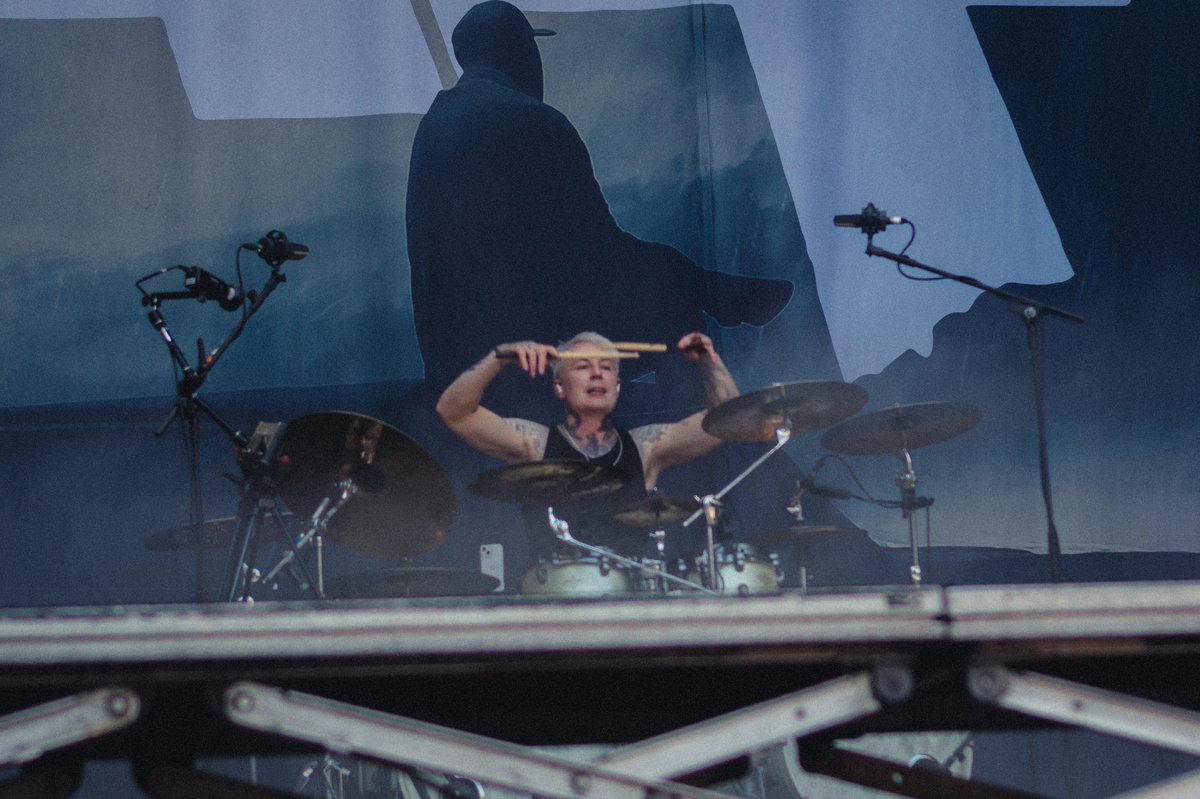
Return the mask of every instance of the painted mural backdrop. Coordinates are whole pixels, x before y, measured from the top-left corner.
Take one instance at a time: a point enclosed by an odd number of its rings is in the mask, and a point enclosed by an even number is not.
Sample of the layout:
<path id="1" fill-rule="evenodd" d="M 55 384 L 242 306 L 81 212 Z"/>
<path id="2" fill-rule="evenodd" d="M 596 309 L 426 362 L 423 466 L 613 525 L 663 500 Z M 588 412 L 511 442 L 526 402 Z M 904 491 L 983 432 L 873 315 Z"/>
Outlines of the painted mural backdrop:
<path id="1" fill-rule="evenodd" d="M 1025 327 L 1007 304 L 952 282 L 916 282 L 864 254 L 865 236 L 831 221 L 870 202 L 916 225 L 910 257 L 1073 311 L 1086 322 L 1043 322 L 1049 457 L 1059 535 L 1065 552 L 1132 550 L 1197 552 L 1195 272 L 1188 216 L 1200 190 L 1200 77 L 1192 53 L 1200 12 L 1191 2 L 1029 2 L 992 5 L 953 0 L 523 3 L 531 25 L 556 31 L 518 58 L 493 41 L 489 64 L 530 89 L 518 108 L 483 95 L 456 106 L 441 91 L 459 79 L 450 34 L 473 4 L 464 0 L 183 4 L 142 0 L 0 2 L 0 432 L 6 605 L 193 599 L 219 578 L 223 552 L 150 551 L 147 538 L 189 520 L 188 457 L 177 428 L 153 435 L 172 408 L 176 373 L 133 283 L 170 265 L 198 266 L 228 281 L 261 288 L 271 269 L 241 245 L 277 229 L 310 248 L 211 372 L 201 397 L 238 430 L 332 408 L 368 414 L 413 436 L 448 472 L 459 502 L 452 535 L 418 563 L 476 569 L 481 545 L 503 544 L 511 580 L 525 557 L 515 511 L 468 495 L 466 483 L 495 464 L 454 440 L 431 413 L 436 396 L 456 372 L 508 338 L 562 339 L 589 327 L 626 340 L 671 341 L 694 327 L 712 334 L 743 390 L 812 378 L 854 380 L 871 395 L 867 410 L 924 401 L 971 402 L 984 414 L 974 430 L 914 453 L 920 493 L 934 499 L 922 544 L 1045 551 L 1046 538 Z M 810 519 L 860 529 L 861 535 L 817 550 L 813 573 L 823 582 L 902 582 L 907 529 L 898 511 L 854 501 L 811 501 Z M 732 534 L 745 539 L 786 526 L 789 490 L 823 453 L 817 436 L 803 436 L 729 496 Z M 623 420 L 674 419 L 703 403 L 697 384 L 667 356 L 624 365 Z M 239 319 L 210 301 L 164 303 L 169 328 L 188 357 L 223 340 Z M 205 419 L 199 456 L 205 519 L 233 513 L 232 444 Z M 826 463 L 821 482 L 895 500 L 897 461 L 889 456 L 859 456 Z M 671 494 L 714 492 L 764 448 L 732 444 L 663 481 Z M 506 376 L 488 397 L 501 411 L 552 415 L 549 386 Z M 347 574 L 388 565 L 361 553 L 337 552 L 329 568 Z M 895 252 L 907 244 L 910 228 L 893 225 L 874 242 Z M 471 208 L 469 225 L 442 227 L 445 204 Z M 465 138 L 486 144 L 465 162 L 452 145 Z M 180 289 L 180 271 L 154 277 L 154 290 Z M 694 546 L 697 531 L 675 531 L 672 546 Z M 536 136 L 510 122 L 536 116 Z"/>

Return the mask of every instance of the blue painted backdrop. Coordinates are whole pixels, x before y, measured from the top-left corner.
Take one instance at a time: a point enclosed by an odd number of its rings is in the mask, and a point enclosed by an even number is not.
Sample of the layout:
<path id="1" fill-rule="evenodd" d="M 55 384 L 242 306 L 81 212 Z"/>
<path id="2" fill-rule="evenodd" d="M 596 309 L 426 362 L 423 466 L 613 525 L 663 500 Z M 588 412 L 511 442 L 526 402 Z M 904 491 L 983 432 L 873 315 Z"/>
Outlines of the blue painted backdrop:
<path id="1" fill-rule="evenodd" d="M 883 260 L 865 258 L 861 233 L 833 228 L 830 217 L 873 203 L 918 225 L 910 256 L 1080 313 L 1086 324 L 1045 323 L 1050 461 L 1060 536 L 1066 551 L 1200 551 L 1197 534 L 1194 270 L 1188 213 L 1197 197 L 1200 85 L 1191 53 L 1200 15 L 1191 2 L 1033 2 L 1000 6 L 878 0 L 674 4 L 622 1 L 597 10 L 538 1 L 524 6 L 532 23 L 559 31 L 540 43 L 546 99 L 579 134 L 613 221 L 629 238 L 666 247 L 699 269 L 791 288 L 786 306 L 736 328 L 695 316 L 714 336 L 743 389 L 810 378 L 855 380 L 871 394 L 870 406 L 937 400 L 974 402 L 985 414 L 977 429 L 916 454 L 921 493 L 933 496 L 932 544 L 1045 551 L 1026 333 L 1005 304 L 955 284 L 908 282 Z M 6 605 L 189 600 L 217 578 L 224 553 L 211 551 L 199 575 L 192 554 L 147 552 L 145 538 L 188 519 L 186 458 L 179 434 L 151 436 L 172 405 L 173 368 L 132 287 L 137 277 L 173 264 L 197 264 L 232 281 L 236 246 L 278 227 L 313 253 L 284 267 L 287 279 L 212 374 L 202 396 L 239 429 L 333 407 L 371 414 L 415 437 L 444 466 L 459 492 L 459 517 L 449 541 L 417 563 L 475 568 L 480 544 L 504 543 L 512 572 L 524 563 L 514 512 L 465 495 L 466 481 L 493 465 L 439 430 L 429 410 L 446 377 L 418 339 L 406 236 L 406 198 L 414 133 L 442 84 L 411 4 L 400 2 L 179 4 L 146 0 L 29 3 L 0 1 L 0 468 L 4 539 L 0 601 Z M 867 534 L 818 555 L 825 583 L 902 581 L 906 529 L 898 513 L 857 503 L 814 504 L 814 518 L 857 523 Z M 743 538 L 784 526 L 790 483 L 822 453 L 809 435 L 730 496 Z M 625 422 L 680 416 L 700 401 L 662 360 L 626 364 Z M 201 448 L 206 517 L 233 512 L 231 444 L 208 423 Z M 629 274 L 629 299 L 608 327 L 668 340 L 666 304 L 704 300 L 641 290 Z M 235 320 L 212 303 L 163 306 L 185 352 L 220 341 Z M 762 448 L 731 445 L 665 483 L 677 495 L 714 491 Z M 871 493 L 892 499 L 897 461 L 873 456 L 848 460 Z M 455 0 L 431 5 L 443 40 L 471 4 Z M 390 564 L 336 550 L 329 568 L 344 575 Z M 493 329 L 454 329 L 480 356 L 497 342 Z M 498 385 L 497 398 L 546 397 L 548 386 Z M 267 267 L 249 254 L 241 262 L 248 287 L 262 284 Z M 898 227 L 875 240 L 896 251 L 907 241 Z M 850 486 L 846 469 L 830 465 L 821 477 Z M 535 283 L 533 308 L 556 300 Z M 675 532 L 680 549 L 695 543 L 694 533 Z M 554 410 L 529 398 L 530 416 Z"/>

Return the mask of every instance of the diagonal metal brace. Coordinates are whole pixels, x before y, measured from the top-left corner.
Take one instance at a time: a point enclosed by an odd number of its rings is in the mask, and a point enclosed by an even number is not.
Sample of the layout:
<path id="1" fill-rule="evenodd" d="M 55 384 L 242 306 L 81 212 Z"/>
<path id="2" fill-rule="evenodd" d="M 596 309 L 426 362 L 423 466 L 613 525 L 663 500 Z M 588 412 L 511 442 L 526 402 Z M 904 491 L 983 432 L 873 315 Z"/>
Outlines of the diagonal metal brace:
<path id="1" fill-rule="evenodd" d="M 874 682 L 871 672 L 863 672 L 834 679 L 828 682 L 623 747 L 598 759 L 598 764 L 622 773 L 648 780 L 667 779 L 691 773 L 770 746 L 868 716 L 878 711 L 882 705 L 874 691 Z"/>
<path id="2" fill-rule="evenodd" d="M 804 745 L 800 747 L 801 766 L 809 773 L 824 775 L 868 788 L 893 794 L 921 799 L 1045 799 L 1041 796 L 967 780 L 931 769 L 898 764 L 884 759 L 838 747 L 829 743 L 822 746 Z"/>
<path id="3" fill-rule="evenodd" d="M 1034 673 L 1019 672 L 995 665 L 973 667 L 967 674 L 968 687 L 972 695 L 981 702 L 1033 716 L 1195 755 L 1200 755 L 1200 713 Z"/>
<path id="4" fill-rule="evenodd" d="M 223 707 L 226 717 L 239 726 L 315 744 L 333 753 L 360 755 L 397 765 L 465 776 L 490 785 L 557 799 L 648 799 L 652 797 L 676 799 L 727 799 L 725 795 L 670 782 L 640 780 L 591 763 L 582 763 L 517 745 L 298 692 L 284 690 L 252 682 L 238 682 L 225 690 Z"/>
<path id="5" fill-rule="evenodd" d="M 105 735 L 125 727 L 135 721 L 141 711 L 138 695 L 129 689 L 110 687 L 86 692 L 32 707 L 0 718 L 0 766 L 10 766 L 30 762 L 49 752 L 89 739 Z"/>
<path id="6" fill-rule="evenodd" d="M 1193 799 L 1200 794 L 1200 769 L 1179 776 L 1111 797 L 1111 799 Z"/>

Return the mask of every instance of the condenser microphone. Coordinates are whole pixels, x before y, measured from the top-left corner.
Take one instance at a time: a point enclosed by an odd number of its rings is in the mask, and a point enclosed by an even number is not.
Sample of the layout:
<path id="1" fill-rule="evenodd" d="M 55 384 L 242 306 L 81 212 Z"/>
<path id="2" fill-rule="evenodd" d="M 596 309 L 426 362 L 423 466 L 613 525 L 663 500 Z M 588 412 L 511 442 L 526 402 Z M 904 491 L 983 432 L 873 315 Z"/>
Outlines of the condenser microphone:
<path id="1" fill-rule="evenodd" d="M 197 266 L 183 267 L 184 275 L 184 286 L 190 291 L 202 302 L 209 300 L 216 301 L 225 311 L 236 311 L 242 306 L 243 300 L 242 294 L 238 287 L 229 284 L 216 276 Z"/>
<path id="2" fill-rule="evenodd" d="M 884 230 L 888 225 L 903 224 L 908 220 L 897 216 L 887 216 L 885 212 L 868 203 L 860 214 L 838 215 L 834 216 L 834 224 L 839 227 L 860 228 L 864 233 L 871 234 Z"/>
<path id="3" fill-rule="evenodd" d="M 255 252 L 263 260 L 274 267 L 278 266 L 286 260 L 301 260 L 309 254 L 308 246 L 289 241 L 284 233 L 278 230 L 272 230 L 254 243 L 243 243 L 241 248 Z"/>

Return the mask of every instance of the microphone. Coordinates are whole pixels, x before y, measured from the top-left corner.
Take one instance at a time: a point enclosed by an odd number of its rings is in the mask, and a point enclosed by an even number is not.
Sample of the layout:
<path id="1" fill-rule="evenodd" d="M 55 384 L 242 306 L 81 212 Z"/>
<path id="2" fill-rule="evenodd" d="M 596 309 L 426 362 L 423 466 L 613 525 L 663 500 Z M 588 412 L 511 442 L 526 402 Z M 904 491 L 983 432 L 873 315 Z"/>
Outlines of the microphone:
<path id="1" fill-rule="evenodd" d="M 195 296 L 202 302 L 209 300 L 215 300 L 225 311 L 236 311 L 243 305 L 243 296 L 238 287 L 229 284 L 198 266 L 182 267 L 185 274 L 184 285 Z"/>
<path id="2" fill-rule="evenodd" d="M 278 230 L 272 230 L 255 243 L 243 243 L 240 248 L 252 251 L 258 254 L 260 258 L 273 267 L 277 267 L 287 260 L 301 260 L 309 254 L 308 246 L 288 241 L 286 235 Z"/>
<path id="3" fill-rule="evenodd" d="M 842 227 L 860 228 L 865 234 L 872 235 L 885 229 L 888 225 L 903 224 L 909 221 L 901 217 L 894 216 L 890 217 L 883 211 L 875 207 L 872 203 L 868 203 L 860 214 L 837 215 L 833 218 L 835 226 Z"/>

